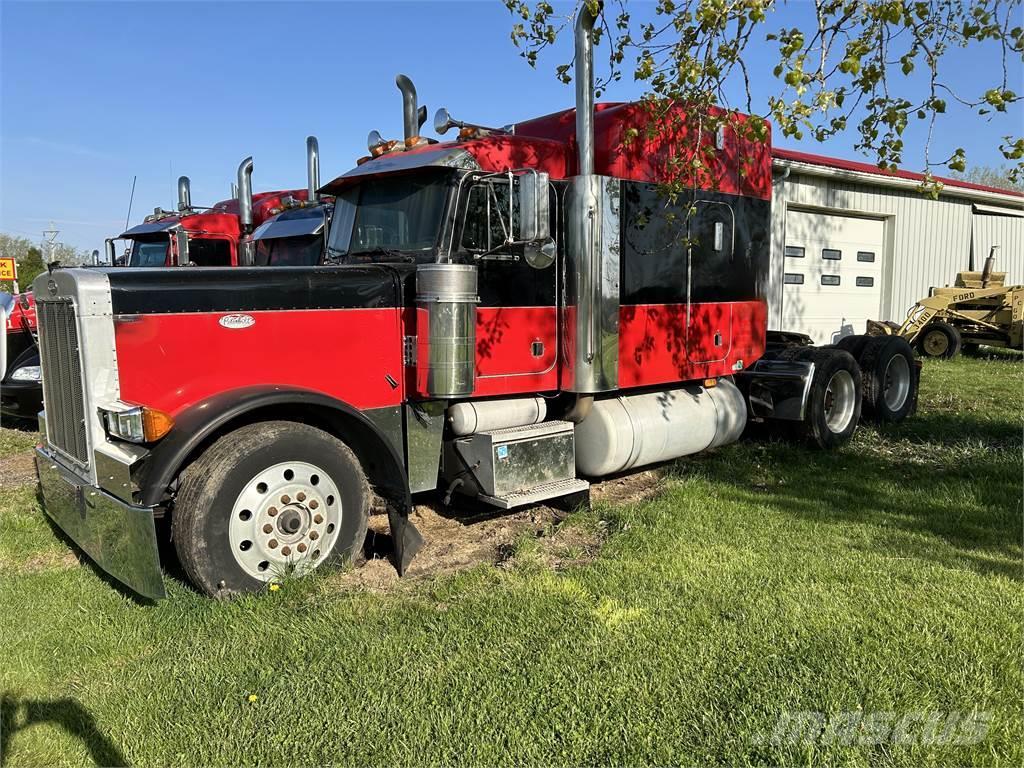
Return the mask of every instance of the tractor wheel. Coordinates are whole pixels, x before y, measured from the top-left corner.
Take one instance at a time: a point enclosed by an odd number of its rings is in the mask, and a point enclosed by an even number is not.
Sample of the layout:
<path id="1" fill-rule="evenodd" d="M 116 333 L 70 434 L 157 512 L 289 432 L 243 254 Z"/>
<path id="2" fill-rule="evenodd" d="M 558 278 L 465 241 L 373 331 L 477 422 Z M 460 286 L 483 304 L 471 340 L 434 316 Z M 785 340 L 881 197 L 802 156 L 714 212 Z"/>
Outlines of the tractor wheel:
<path id="1" fill-rule="evenodd" d="M 918 350 L 922 355 L 933 358 L 950 359 L 956 356 L 960 351 L 962 343 L 960 332 L 953 326 L 943 321 L 932 321 L 923 330 L 919 336 L 916 345 Z"/>
<path id="2" fill-rule="evenodd" d="M 863 414 L 865 418 L 880 423 L 895 423 L 901 421 L 913 412 L 917 396 L 918 379 L 913 351 L 906 339 L 895 337 L 873 337 L 864 347 L 859 360 L 862 373 L 863 391 Z"/>
<path id="3" fill-rule="evenodd" d="M 306 424 L 276 421 L 249 425 L 222 436 L 184 471 L 172 516 L 172 538 L 184 571 L 196 587 L 209 596 L 222 597 L 261 590 L 265 583 L 288 573 L 305 574 L 324 564 L 352 559 L 363 546 L 367 530 L 369 491 L 367 481 L 358 459 L 341 440 Z"/>
<path id="4" fill-rule="evenodd" d="M 798 423 L 801 434 L 810 444 L 822 449 L 832 449 L 842 446 L 850 440 L 859 421 L 862 405 L 862 378 L 860 368 L 852 355 L 842 349 L 804 347 L 786 350 L 780 355 L 780 359 L 808 361 L 814 363 L 814 372 L 803 421 Z"/>

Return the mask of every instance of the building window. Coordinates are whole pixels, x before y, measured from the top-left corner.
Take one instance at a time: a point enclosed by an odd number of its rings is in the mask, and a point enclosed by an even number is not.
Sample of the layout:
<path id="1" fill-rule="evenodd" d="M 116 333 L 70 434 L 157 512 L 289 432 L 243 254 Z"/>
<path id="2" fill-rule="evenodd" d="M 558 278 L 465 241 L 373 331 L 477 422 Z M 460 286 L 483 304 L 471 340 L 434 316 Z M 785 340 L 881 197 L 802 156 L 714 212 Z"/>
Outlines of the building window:
<path id="1" fill-rule="evenodd" d="M 874 283 L 874 278 L 869 276 L 858 276 L 856 279 L 856 287 L 873 287 Z"/>
<path id="2" fill-rule="evenodd" d="M 822 249 L 822 258 L 826 260 L 841 260 L 841 251 L 837 249 Z"/>
<path id="3" fill-rule="evenodd" d="M 825 286 L 836 286 L 840 285 L 840 276 L 836 275 L 821 275 L 821 284 Z"/>
<path id="4" fill-rule="evenodd" d="M 866 262 L 873 263 L 875 260 L 875 252 L 859 251 L 857 253 L 857 262 Z"/>
<path id="5" fill-rule="evenodd" d="M 805 255 L 805 248 L 798 246 L 786 246 L 784 253 L 785 257 L 792 258 L 803 258 Z"/>
<path id="6" fill-rule="evenodd" d="M 800 273 L 784 273 L 784 284 L 804 284 L 804 275 Z"/>

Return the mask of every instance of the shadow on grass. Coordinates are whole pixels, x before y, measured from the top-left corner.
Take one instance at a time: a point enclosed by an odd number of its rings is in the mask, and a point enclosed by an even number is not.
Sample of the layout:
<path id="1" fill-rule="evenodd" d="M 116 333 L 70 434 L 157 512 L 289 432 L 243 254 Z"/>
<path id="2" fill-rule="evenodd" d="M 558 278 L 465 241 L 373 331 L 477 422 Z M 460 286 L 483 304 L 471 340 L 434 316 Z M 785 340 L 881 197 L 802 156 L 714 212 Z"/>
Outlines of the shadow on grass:
<path id="1" fill-rule="evenodd" d="M 834 524 L 864 523 L 882 529 L 881 533 L 852 545 L 904 557 L 926 558 L 949 568 L 968 568 L 983 574 L 996 574 L 1018 581 L 1024 580 L 1020 551 L 1021 457 L 1021 425 L 996 419 L 990 421 L 957 415 L 930 414 L 879 430 L 873 437 L 879 443 L 858 450 L 857 444 L 840 452 L 822 452 L 789 443 L 757 441 L 737 449 L 758 452 L 757 460 L 739 460 L 725 452 L 694 461 L 676 463 L 663 470 L 667 476 L 683 477 L 697 473 L 727 487 L 726 498 L 737 503 L 771 503 L 786 513 L 810 521 Z M 945 541 L 947 548 L 913 534 L 922 534 Z"/>
<path id="2" fill-rule="evenodd" d="M 99 766 L 124 766 L 128 762 L 114 742 L 100 731 L 92 714 L 77 701 L 71 698 L 36 700 L 6 695 L 0 698 L 0 766 L 5 765 L 10 753 L 11 743 L 17 733 L 36 725 L 48 724 L 62 729 L 85 746 L 95 764 Z"/>

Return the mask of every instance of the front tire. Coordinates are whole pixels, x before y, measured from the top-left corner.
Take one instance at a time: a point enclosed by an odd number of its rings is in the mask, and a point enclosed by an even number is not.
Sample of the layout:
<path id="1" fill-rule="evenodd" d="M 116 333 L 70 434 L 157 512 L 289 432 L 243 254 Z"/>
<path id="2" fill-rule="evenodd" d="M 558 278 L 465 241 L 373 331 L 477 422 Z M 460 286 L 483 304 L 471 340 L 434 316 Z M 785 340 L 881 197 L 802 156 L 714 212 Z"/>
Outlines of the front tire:
<path id="1" fill-rule="evenodd" d="M 369 487 L 356 455 L 341 441 L 322 430 L 300 423 L 276 421 L 249 425 L 222 436 L 184 471 L 172 516 L 172 535 L 177 553 L 187 577 L 201 592 L 218 598 L 260 590 L 265 583 L 288 573 L 305 574 L 327 563 L 351 560 L 364 544 L 368 519 Z"/>

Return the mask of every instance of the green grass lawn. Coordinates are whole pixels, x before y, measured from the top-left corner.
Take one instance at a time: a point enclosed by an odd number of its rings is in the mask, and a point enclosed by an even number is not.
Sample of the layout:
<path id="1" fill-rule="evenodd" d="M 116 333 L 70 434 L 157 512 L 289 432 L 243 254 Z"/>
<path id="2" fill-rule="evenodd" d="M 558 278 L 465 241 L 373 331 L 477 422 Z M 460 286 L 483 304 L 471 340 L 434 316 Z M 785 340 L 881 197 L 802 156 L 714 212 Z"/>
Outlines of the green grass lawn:
<path id="1" fill-rule="evenodd" d="M 826 762 L 858 765 L 1021 764 L 1024 758 L 1021 692 L 1024 625 L 1021 506 L 1024 367 L 1018 355 L 926 363 L 919 416 L 896 428 L 862 429 L 849 447 L 828 455 L 781 443 L 746 442 L 662 468 L 661 492 L 653 499 L 576 514 L 567 524 L 600 527 L 609 534 L 597 559 L 554 571 L 529 541 L 501 569 L 489 565 L 380 593 L 341 587 L 330 575 L 286 584 L 279 590 L 230 603 L 212 603 L 171 579 L 168 601 L 140 606 L 73 558 L 43 518 L 32 486 L 0 489 L 0 623 L 3 766 L 114 763 L 145 765 L 313 764 L 805 764 Z M 980 718 L 989 726 L 978 744 L 960 745 L 848 738 L 771 739 L 781 715 L 820 712 L 833 727 L 850 713 Z M 0 452 L 24 451 L 25 438 L 2 430 Z"/>

